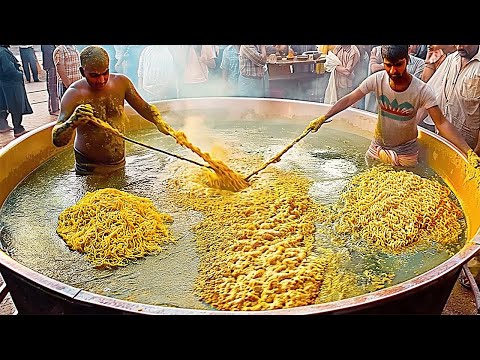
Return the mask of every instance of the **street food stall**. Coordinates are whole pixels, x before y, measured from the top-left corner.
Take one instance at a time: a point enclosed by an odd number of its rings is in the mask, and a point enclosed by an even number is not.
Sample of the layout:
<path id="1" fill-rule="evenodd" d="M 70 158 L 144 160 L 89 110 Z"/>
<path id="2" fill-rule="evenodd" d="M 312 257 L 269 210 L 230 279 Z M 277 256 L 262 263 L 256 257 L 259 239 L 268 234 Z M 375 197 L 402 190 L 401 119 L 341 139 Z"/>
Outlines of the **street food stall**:
<path id="1" fill-rule="evenodd" d="M 313 54 L 314 53 L 297 55 L 291 57 L 284 57 L 271 54 L 267 61 L 267 67 L 269 79 L 270 96 L 276 98 L 286 98 L 313 101 L 319 101 L 323 98 L 322 89 L 325 90 L 329 75 L 325 70 L 324 66 L 325 60 L 325 55 L 319 53 Z"/>

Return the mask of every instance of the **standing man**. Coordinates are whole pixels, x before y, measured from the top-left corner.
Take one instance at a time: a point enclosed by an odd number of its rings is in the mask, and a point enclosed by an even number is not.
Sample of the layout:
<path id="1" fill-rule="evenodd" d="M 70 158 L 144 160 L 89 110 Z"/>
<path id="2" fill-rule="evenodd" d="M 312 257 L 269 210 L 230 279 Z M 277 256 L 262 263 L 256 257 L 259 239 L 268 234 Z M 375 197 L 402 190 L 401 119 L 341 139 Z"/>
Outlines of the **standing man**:
<path id="1" fill-rule="evenodd" d="M 381 50 L 385 71 L 379 71 L 367 77 L 357 88 L 334 104 L 326 114 L 314 120 L 309 124 L 308 128 L 316 132 L 325 121 L 358 101 L 370 92 L 375 92 L 378 106 L 378 118 L 374 136 L 365 156 L 367 164 L 379 161 L 393 166 L 412 167 L 416 166 L 418 162 L 419 147 L 417 142 L 418 130 L 417 113 L 421 108 L 425 108 L 439 130 L 440 134 L 455 145 L 465 154 L 471 149 L 454 126 L 445 118 L 440 109 L 432 89 L 420 79 L 407 72 L 407 65 L 409 60 L 408 45 L 382 45 Z"/>
<path id="2" fill-rule="evenodd" d="M 80 55 L 75 45 L 58 45 L 53 53 L 53 57 L 57 75 L 57 92 L 60 100 L 62 98 L 67 88 L 74 82 L 82 78 L 79 68 L 80 68 Z"/>
<path id="3" fill-rule="evenodd" d="M 56 47 L 55 45 L 41 45 L 42 56 L 43 62 L 43 69 L 46 71 L 48 99 L 48 108 L 50 115 L 58 116 L 59 112 L 59 98 L 57 92 L 57 76 L 54 62 L 53 57 L 53 53 Z"/>
<path id="4" fill-rule="evenodd" d="M 156 101 L 175 98 L 177 95 L 176 80 L 176 69 L 172 54 L 170 52 L 167 45 L 149 45 L 141 52 L 138 69 L 138 89 L 141 95 L 148 101 Z"/>
<path id="5" fill-rule="evenodd" d="M 238 80 L 238 92 L 239 96 L 254 97 L 264 97 L 269 95 L 267 89 L 269 89 L 268 82 L 268 76 L 266 76 L 266 64 L 267 60 L 266 45 L 241 45 L 239 53 L 239 62 L 240 74 Z"/>
<path id="6" fill-rule="evenodd" d="M 114 45 L 116 64 L 114 65 L 115 71 L 127 75 L 135 86 L 138 86 L 138 70 L 140 55 L 144 49 L 148 45 Z"/>
<path id="7" fill-rule="evenodd" d="M 40 82 L 39 77 L 37 65 L 37 60 L 34 49 L 33 45 L 19 45 L 20 58 L 21 58 L 23 70 L 27 81 L 31 83 L 31 75 L 33 76 L 34 82 Z"/>
<path id="8" fill-rule="evenodd" d="M 456 45 L 457 51 L 448 55 L 428 81 L 428 83 L 434 91 L 439 107 L 447 119 L 460 133 L 470 147 L 474 149 L 475 153 L 480 154 L 480 60 L 479 45 Z M 424 111 L 420 116 L 421 120 L 427 115 Z"/>
<path id="9" fill-rule="evenodd" d="M 225 96 L 238 96 L 238 88 L 239 66 L 239 55 L 240 45 L 228 45 L 224 50 L 222 56 L 220 67 L 222 73 L 222 77 L 224 81 L 225 89 Z"/>
<path id="10" fill-rule="evenodd" d="M 356 45 L 337 45 L 332 52 L 339 59 L 341 64 L 335 67 L 335 82 L 337 97 L 339 99 L 350 93 L 354 88 L 355 71 L 361 57 L 360 52 Z"/>
<path id="11" fill-rule="evenodd" d="M 216 64 L 215 59 L 216 57 L 214 45 L 191 45 L 186 48 L 184 73 L 182 74 L 183 83 L 180 90 L 180 96 L 183 97 L 211 96 L 213 93 L 209 76 L 211 69 L 215 68 Z"/>
<path id="12" fill-rule="evenodd" d="M 60 147 L 67 145 L 75 133 L 74 145 L 75 165 L 76 174 L 85 175 L 97 173 L 108 173 L 124 168 L 125 162 L 125 142 L 123 138 L 114 135 L 90 122 L 92 116 L 102 119 L 122 133 L 125 129 L 125 123 L 128 119 L 124 111 L 125 101 L 144 118 L 156 125 L 159 131 L 169 136 L 169 130 L 165 128 L 166 124 L 156 118 L 155 108 L 150 105 L 141 97 L 130 79 L 125 74 L 109 73 L 109 64 L 110 60 L 107 51 L 99 46 L 88 46 L 82 50 L 80 56 L 81 64 L 80 71 L 83 78 L 70 85 L 61 100 L 60 114 L 56 124 L 52 130 L 52 141 L 55 146 Z"/>
<path id="13" fill-rule="evenodd" d="M 22 125 L 23 115 L 34 113 L 28 100 L 23 77 L 23 72 L 20 68 L 20 64 L 14 55 L 9 49 L 10 45 L 0 45 L 0 133 L 5 133 L 13 130 L 15 139 L 16 138 L 28 132 Z M 9 113 L 11 114 L 13 127 L 8 126 L 7 119 Z"/>

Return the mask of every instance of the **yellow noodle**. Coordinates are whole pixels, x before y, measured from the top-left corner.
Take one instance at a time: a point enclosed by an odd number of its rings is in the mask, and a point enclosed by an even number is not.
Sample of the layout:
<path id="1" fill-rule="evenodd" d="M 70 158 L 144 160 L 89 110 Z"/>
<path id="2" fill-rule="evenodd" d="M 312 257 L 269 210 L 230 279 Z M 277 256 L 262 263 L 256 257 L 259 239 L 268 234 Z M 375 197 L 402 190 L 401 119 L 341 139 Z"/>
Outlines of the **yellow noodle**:
<path id="1" fill-rule="evenodd" d="M 363 239 L 369 243 L 380 247 L 386 250 L 397 251 L 409 246 L 421 239 L 433 241 L 444 244 L 457 244 L 462 227 L 458 220 L 463 217 L 463 213 L 450 197 L 450 189 L 435 181 L 424 178 L 406 170 L 396 171 L 392 167 L 382 166 L 376 166 L 354 177 L 342 194 L 336 218 L 335 230 L 340 234 L 347 234 L 355 238 Z"/>
<path id="2" fill-rule="evenodd" d="M 59 215 L 57 232 L 71 249 L 86 254 L 86 258 L 97 268 L 108 268 L 127 265 L 130 260 L 143 257 L 148 254 L 162 251 L 162 245 L 173 240 L 167 225 L 173 221 L 170 215 L 158 212 L 150 199 L 136 196 L 113 188 L 107 188 L 88 193 L 76 204 L 66 209 Z"/>
<path id="3" fill-rule="evenodd" d="M 213 175 L 209 170 L 204 173 L 209 178 L 209 186 L 220 189 L 232 191 L 239 191 L 247 188 L 250 184 L 242 176 L 231 169 L 225 164 L 222 161 L 211 158 L 210 154 L 202 152 L 201 149 L 189 142 L 185 134 L 180 131 L 176 131 L 164 121 L 157 107 L 151 104 L 150 108 L 155 118 L 156 122 L 162 124 L 162 125 L 172 137 L 174 137 L 179 144 L 186 147 L 202 158 L 206 162 L 210 165 L 214 172 Z M 118 136 L 125 137 L 120 131 L 101 119 L 92 116 L 90 120 Z"/>
<path id="4" fill-rule="evenodd" d="M 209 186 L 220 189 L 222 189 L 236 192 L 247 188 L 250 184 L 242 176 L 231 169 L 220 160 L 212 159 L 209 153 L 205 153 L 199 148 L 190 143 L 184 132 L 179 131 L 175 131 L 163 120 L 159 111 L 154 105 L 151 105 L 151 109 L 154 114 L 156 121 L 162 123 L 168 130 L 171 136 L 173 136 L 179 144 L 188 148 L 200 157 L 211 166 L 215 174 L 208 171 L 204 172 L 209 178 Z"/>
<path id="5" fill-rule="evenodd" d="M 472 150 L 469 150 L 467 154 L 466 175 L 466 181 L 472 181 L 476 182 L 477 187 L 480 188 L 480 159 L 478 155 Z"/>
<path id="6" fill-rule="evenodd" d="M 170 191 L 168 196 L 172 196 L 178 205 L 202 212 L 205 217 L 194 229 L 200 256 L 199 274 L 195 284 L 195 292 L 205 302 L 220 310 L 268 310 L 314 304 L 320 291 L 327 267 L 337 273 L 339 264 L 331 250 L 325 249 L 321 257 L 316 255 L 313 250 L 315 227 L 313 222 L 323 220 L 329 215 L 329 210 L 313 201 L 307 194 L 310 184 L 309 180 L 296 174 L 279 172 L 276 168 L 268 175 L 273 178 L 263 177 L 245 191 L 216 195 L 207 193 L 200 187 L 183 192 L 178 190 L 178 181 L 186 182 L 179 188 L 186 189 L 197 181 L 188 182 L 188 173 L 169 184 Z M 344 288 L 353 289 L 352 283 Z"/>

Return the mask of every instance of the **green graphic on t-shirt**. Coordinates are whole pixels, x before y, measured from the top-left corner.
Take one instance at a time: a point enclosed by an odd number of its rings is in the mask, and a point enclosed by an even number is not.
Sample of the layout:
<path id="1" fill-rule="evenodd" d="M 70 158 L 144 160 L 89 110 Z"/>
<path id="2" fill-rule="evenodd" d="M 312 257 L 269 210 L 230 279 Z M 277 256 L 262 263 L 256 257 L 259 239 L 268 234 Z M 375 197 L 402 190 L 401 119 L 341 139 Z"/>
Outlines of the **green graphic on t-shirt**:
<path id="1" fill-rule="evenodd" d="M 385 95 L 381 95 L 378 99 L 379 107 L 380 107 L 381 115 L 388 118 L 399 121 L 408 121 L 412 119 L 415 115 L 414 109 L 413 105 L 408 102 L 404 102 L 398 105 L 397 99 L 390 101 Z"/>

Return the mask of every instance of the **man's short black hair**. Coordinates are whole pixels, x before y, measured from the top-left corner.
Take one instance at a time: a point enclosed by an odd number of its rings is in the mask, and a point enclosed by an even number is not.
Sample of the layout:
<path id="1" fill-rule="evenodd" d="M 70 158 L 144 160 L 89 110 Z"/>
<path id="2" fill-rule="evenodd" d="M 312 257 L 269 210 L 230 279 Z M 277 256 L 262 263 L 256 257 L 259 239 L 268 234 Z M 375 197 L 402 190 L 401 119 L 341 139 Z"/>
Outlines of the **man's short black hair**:
<path id="1" fill-rule="evenodd" d="M 409 55 L 408 50 L 409 45 L 382 45 L 381 48 L 381 52 L 382 58 L 394 62 L 398 61 L 402 59 L 407 59 L 407 63 L 409 59 Z"/>

